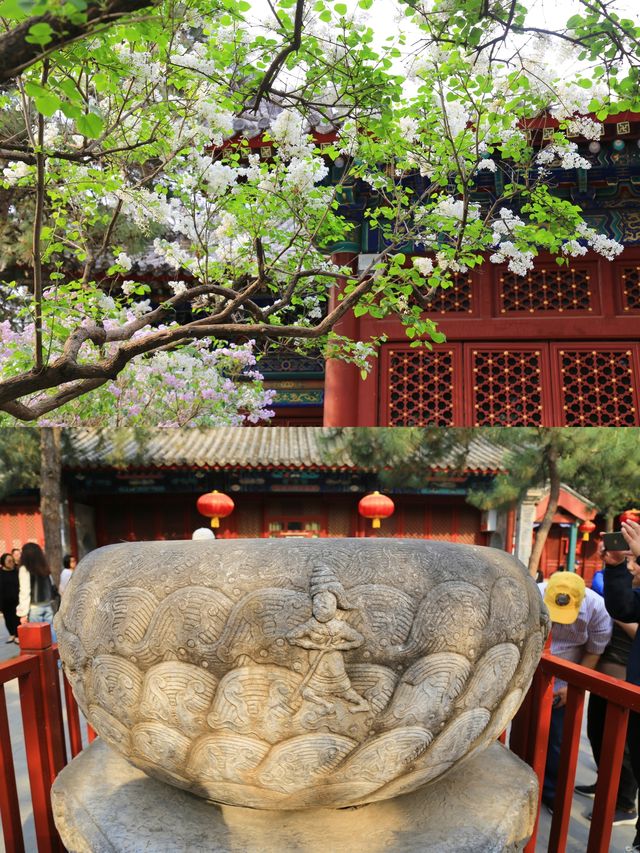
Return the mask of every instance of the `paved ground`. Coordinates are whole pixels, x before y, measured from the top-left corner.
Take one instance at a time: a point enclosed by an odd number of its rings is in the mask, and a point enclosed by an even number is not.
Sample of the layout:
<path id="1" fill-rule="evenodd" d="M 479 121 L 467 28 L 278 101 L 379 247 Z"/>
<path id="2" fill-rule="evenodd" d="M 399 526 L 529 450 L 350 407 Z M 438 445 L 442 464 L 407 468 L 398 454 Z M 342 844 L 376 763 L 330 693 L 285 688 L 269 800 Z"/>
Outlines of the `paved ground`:
<path id="1" fill-rule="evenodd" d="M 18 783 L 26 853 L 37 853 L 26 765 L 25 752 L 18 694 L 17 681 L 7 683 L 5 688 L 12 740 L 14 760 Z M 585 853 L 588 839 L 589 823 L 584 816 L 591 808 L 592 800 L 577 796 L 573 800 L 572 816 L 567 853 Z M 591 784 L 595 779 L 595 767 L 583 725 L 579 763 L 576 784 Z M 625 846 L 632 842 L 634 834 L 634 827 L 614 827 L 610 849 L 610 853 L 623 853 Z M 542 809 L 536 853 L 545 853 L 551 819 L 549 813 Z M 3 623 L 0 627 L 0 662 L 19 655 L 18 646 L 5 643 L 7 634 Z M 13 853 L 6 850 L 0 837 L 0 853 Z"/>

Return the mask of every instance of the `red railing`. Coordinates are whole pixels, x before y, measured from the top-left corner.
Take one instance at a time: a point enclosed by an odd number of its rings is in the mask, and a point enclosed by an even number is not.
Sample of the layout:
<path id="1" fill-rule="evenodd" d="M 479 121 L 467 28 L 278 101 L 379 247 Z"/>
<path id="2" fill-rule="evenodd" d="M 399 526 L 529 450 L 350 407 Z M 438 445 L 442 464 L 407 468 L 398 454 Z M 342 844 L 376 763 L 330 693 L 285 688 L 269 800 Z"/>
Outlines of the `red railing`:
<path id="1" fill-rule="evenodd" d="M 596 791 L 587 848 L 587 853 L 608 853 L 625 742 L 629 711 L 640 712 L 640 687 L 619 680 L 569 662 L 544 652 L 530 689 L 511 727 L 510 748 L 533 768 L 540 783 L 539 806 L 542 792 L 552 707 L 554 675 L 568 683 L 567 701 L 555 800 L 547 850 L 557 853 L 564 853 L 566 847 L 578 756 L 585 692 L 589 691 L 607 700 L 607 709 Z M 525 849 L 526 853 L 535 851 L 538 826 L 537 817 L 532 838 Z"/>
<path id="2" fill-rule="evenodd" d="M 47 623 L 31 623 L 18 628 L 21 652 L 19 657 L 0 664 L 0 814 L 6 853 L 24 853 L 25 846 L 4 685 L 17 678 L 18 683 L 27 767 L 37 847 L 38 853 L 64 853 L 64 848 L 56 830 L 51 807 L 50 788 L 57 774 L 67 763 L 63 706 L 61 693 L 64 692 L 67 728 L 71 757 L 75 757 L 82 749 L 82 736 L 78 708 L 67 681 L 63 675 L 64 691 L 60 690 L 60 676 L 57 647 L 52 644 L 51 629 Z"/>
<path id="3" fill-rule="evenodd" d="M 70 756 L 74 757 L 84 748 L 79 711 L 67 680 L 63 677 L 61 691 L 57 647 L 52 645 L 50 626 L 44 622 L 19 627 L 21 656 L 0 665 L 0 811 L 5 848 L 10 853 L 24 853 L 25 849 L 4 685 L 14 679 L 18 681 L 29 783 L 38 853 L 63 853 L 64 849 L 54 825 L 50 796 L 51 783 L 67 762 L 65 718 Z M 510 748 L 535 769 L 542 788 L 552 705 L 554 675 L 569 684 L 556 796 L 547 850 L 564 853 L 566 847 L 579 746 L 585 692 L 589 691 L 605 698 L 608 702 L 599 772 L 588 844 L 587 853 L 608 853 L 629 710 L 640 712 L 640 688 L 557 658 L 545 652 L 524 702 L 511 725 Z M 533 835 L 526 848 L 526 853 L 534 853 L 538 827 L 537 819 Z M 95 732 L 87 725 L 87 740 L 94 740 Z"/>

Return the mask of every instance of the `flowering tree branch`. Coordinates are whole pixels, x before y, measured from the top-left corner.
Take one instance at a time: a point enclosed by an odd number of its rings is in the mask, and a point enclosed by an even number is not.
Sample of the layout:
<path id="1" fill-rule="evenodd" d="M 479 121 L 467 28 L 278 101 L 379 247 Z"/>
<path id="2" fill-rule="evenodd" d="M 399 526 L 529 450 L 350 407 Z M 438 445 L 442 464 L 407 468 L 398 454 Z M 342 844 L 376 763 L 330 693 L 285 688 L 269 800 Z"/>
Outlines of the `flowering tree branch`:
<path id="1" fill-rule="evenodd" d="M 29 18 L 0 36 L 0 83 L 5 83 L 13 79 L 30 67 L 42 61 L 52 53 L 78 40 L 91 35 L 96 29 L 113 25 L 126 15 L 154 5 L 150 0 L 109 0 L 109 2 L 88 4 L 82 23 L 73 23 L 66 17 L 49 13 Z M 30 35 L 36 26 L 47 26 L 50 38 L 45 45 L 38 44 Z"/>
<path id="2" fill-rule="evenodd" d="M 527 275 L 540 251 L 555 255 L 561 264 L 592 250 L 612 259 L 622 246 L 588 226 L 578 205 L 553 194 L 559 171 L 588 170 L 592 162 L 586 143 L 602 135 L 601 119 L 614 109 L 640 108 L 640 92 L 632 83 L 640 36 L 602 0 L 582 0 L 583 12 L 554 35 L 569 45 L 575 38 L 603 61 L 594 80 L 575 80 L 516 38 L 531 25 L 522 3 L 479 5 L 473 17 L 459 0 L 436 0 L 427 12 L 411 5 L 409 31 L 376 49 L 373 29 L 339 3 L 269 0 L 272 20 L 253 19 L 245 3 L 227 4 L 218 16 L 201 0 L 160 0 L 142 22 L 133 15 L 144 6 L 115 0 L 66 29 L 40 15 L 47 0 L 20 0 L 0 48 L 20 31 L 31 52 L 0 68 L 1 80 L 21 72 L 4 97 L 0 135 L 1 267 L 8 271 L 0 289 L 8 307 L 0 323 L 0 412 L 25 421 L 53 413 L 76 424 L 88 410 L 98 423 L 150 415 L 175 426 L 195 417 L 207 424 L 268 417 L 269 396 L 262 387 L 254 350 L 285 347 L 301 353 L 344 358 L 366 373 L 378 341 L 353 341 L 336 330 L 346 312 L 400 320 L 413 345 L 446 340 L 430 312 L 433 296 L 481 263 L 503 264 L 516 275 Z M 358 226 L 380 250 L 367 270 L 356 273 L 331 262 L 340 246 L 358 247 Z M 553 118 L 551 134 L 542 147 L 525 132 L 532 119 Z M 611 30 L 617 58 L 629 55 L 629 75 L 608 75 Z M 402 54 L 418 27 L 417 54 Z"/>

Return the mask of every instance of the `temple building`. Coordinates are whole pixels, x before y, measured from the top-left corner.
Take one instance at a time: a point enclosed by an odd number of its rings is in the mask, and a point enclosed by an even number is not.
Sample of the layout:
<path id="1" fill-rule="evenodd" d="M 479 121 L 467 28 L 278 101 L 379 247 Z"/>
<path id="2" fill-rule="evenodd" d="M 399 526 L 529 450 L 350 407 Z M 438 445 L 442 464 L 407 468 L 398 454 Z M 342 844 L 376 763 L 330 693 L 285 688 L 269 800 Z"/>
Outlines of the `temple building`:
<path id="1" fill-rule="evenodd" d="M 454 287 L 438 292 L 431 313 L 448 339 L 430 349 L 411 347 L 398 320 L 347 316 L 336 331 L 362 341 L 385 332 L 387 339 L 365 382 L 356 367 L 337 362 L 274 356 L 262 366 L 269 386 L 277 389 L 275 424 L 321 424 L 328 426 L 638 426 L 640 417 L 640 114 L 624 113 L 607 119 L 600 143 L 577 138 L 580 155 L 591 161 L 591 170 L 553 171 L 557 194 L 580 205 L 590 226 L 625 245 L 625 251 L 612 263 L 590 252 L 560 267 L 552 257 L 540 257 L 526 277 L 517 276 L 502 266 L 487 263 L 459 277 Z M 354 184 L 345 186 L 341 211 L 354 225 L 348 240 L 334 247 L 338 263 L 365 264 L 382 249 L 382 236 L 364 221 L 362 211 L 369 201 L 364 188 Z M 481 191 L 499 197 L 504 177 L 499 169 L 495 174 L 483 172 Z M 546 117 L 533 132 L 536 145 L 553 133 L 554 121 Z"/>
<path id="2" fill-rule="evenodd" d="M 367 493 L 383 488 L 375 471 L 355 464 L 341 440 L 320 428 L 243 429 L 223 428 L 214 430 L 157 430 L 140 442 L 132 432 L 126 441 L 113 441 L 113 433 L 78 430 L 69 431 L 63 471 L 67 521 L 67 547 L 80 556 L 95 547 L 125 541 L 191 538 L 194 529 L 210 524 L 196 509 L 197 497 L 215 489 L 233 498 L 235 510 L 220 522 L 216 535 L 222 538 L 280 537 L 292 536 L 338 537 L 375 535 L 370 521 L 358 514 L 358 502 Z M 473 441 L 462 465 L 445 458 L 426 471 L 422 489 L 383 489 L 394 499 L 394 515 L 382 521 L 378 536 L 435 538 L 471 544 L 491 544 L 501 547 L 513 538 L 514 513 L 484 513 L 465 502 L 469 488 L 489 480 L 503 469 L 501 450 L 481 437 Z M 31 539 L 43 541 L 37 492 L 14 495 L 0 505 L 0 541 L 7 548 Z"/>
<path id="3" fill-rule="evenodd" d="M 215 489 L 233 499 L 233 511 L 218 522 L 217 538 L 346 537 L 374 536 L 436 539 L 475 545 L 489 545 L 515 553 L 526 565 L 536 531 L 549 501 L 545 490 L 532 490 L 520 505 L 508 511 L 480 511 L 465 500 L 470 489 L 487 483 L 504 469 L 504 451 L 479 435 L 472 440 L 464 457 L 452 451 L 442 460 L 425 465 L 424 479 L 419 488 L 385 487 L 375 470 L 355 463 L 339 433 L 332 429 L 286 428 L 157 430 L 139 435 L 132 431 L 102 433 L 94 430 L 68 431 L 62 477 L 65 513 L 65 549 L 80 557 L 97 547 L 127 541 L 190 539 L 194 530 L 210 523 L 195 507 L 198 497 Z M 594 506 L 565 485 L 540 565 L 546 576 L 559 568 L 576 570 L 588 580 L 600 566 L 594 540 L 582 543 L 579 524 L 596 516 Z M 0 503 L 0 548 L 7 551 L 30 540 L 44 543 L 37 491 L 13 494 Z M 358 510 L 360 498 L 377 490 L 391 497 L 395 511 L 376 529 Z"/>

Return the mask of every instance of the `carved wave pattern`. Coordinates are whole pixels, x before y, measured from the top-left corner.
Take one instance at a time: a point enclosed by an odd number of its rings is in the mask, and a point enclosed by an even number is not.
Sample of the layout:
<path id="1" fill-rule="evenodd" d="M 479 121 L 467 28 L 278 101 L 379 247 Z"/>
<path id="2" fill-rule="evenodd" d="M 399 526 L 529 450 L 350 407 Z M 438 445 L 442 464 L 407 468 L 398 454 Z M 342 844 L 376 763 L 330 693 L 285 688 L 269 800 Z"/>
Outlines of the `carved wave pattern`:
<path id="1" fill-rule="evenodd" d="M 347 624 L 352 643 L 323 650 L 294 641 L 313 620 L 308 574 L 294 588 L 271 585 L 275 579 L 255 555 L 251 563 L 262 576 L 263 588 L 232 585 L 248 573 L 217 559 L 218 576 L 236 575 L 224 590 L 211 586 L 213 571 L 197 576 L 197 559 L 187 562 L 189 585 L 174 579 L 161 597 L 157 586 L 145 590 L 142 583 L 153 574 L 140 558 L 127 584 L 110 585 L 97 561 L 70 608 L 67 596 L 56 622 L 62 659 L 78 702 L 96 731 L 111 745 L 151 775 L 212 800 L 262 808 L 294 809 L 307 807 L 356 805 L 405 793 L 434 779 L 497 737 L 519 707 L 538 660 L 548 628 L 535 590 L 515 562 L 500 559 L 498 570 L 483 564 L 475 578 L 466 568 L 461 578 L 448 569 L 418 597 L 392 585 L 392 564 L 385 550 L 384 578 L 377 578 L 369 547 L 354 550 L 348 540 L 340 542 L 339 576 L 348 604 L 333 627 Z M 466 549 L 465 561 L 471 561 L 483 549 Z M 414 565 L 413 592 L 423 583 Z M 433 554 L 424 562 L 432 573 Z"/>

